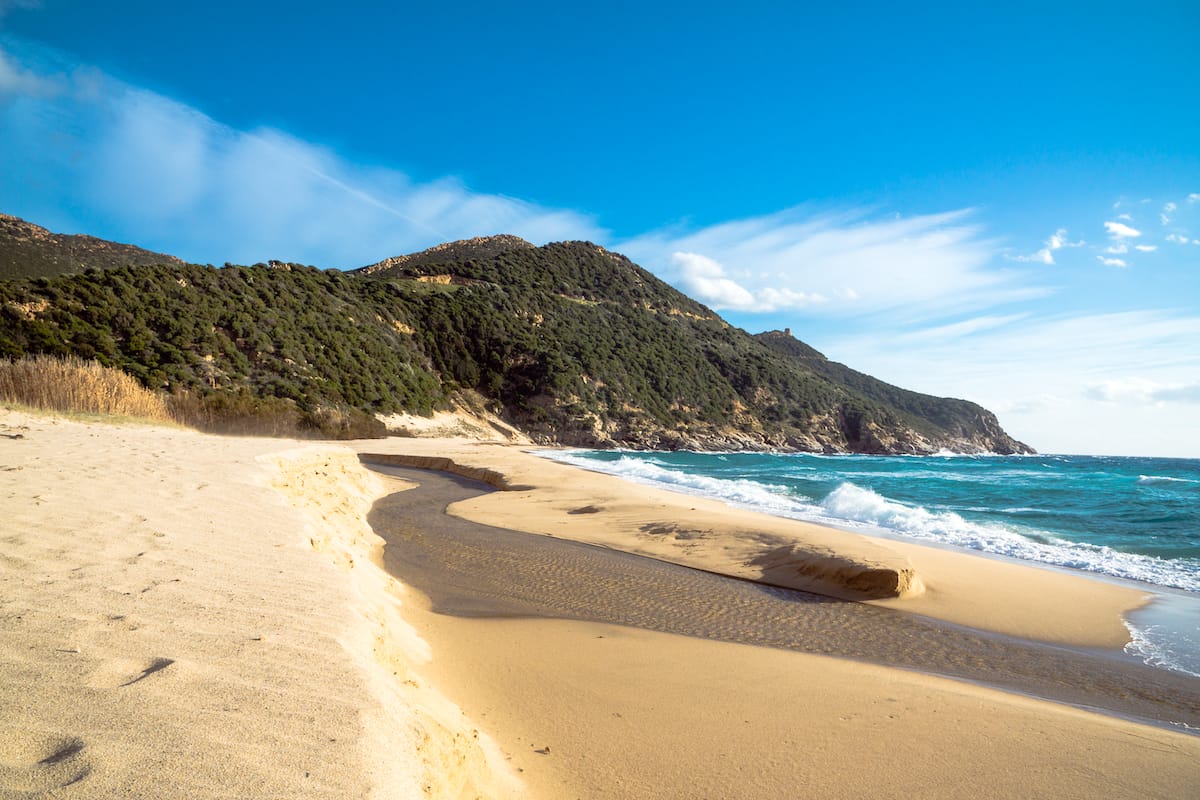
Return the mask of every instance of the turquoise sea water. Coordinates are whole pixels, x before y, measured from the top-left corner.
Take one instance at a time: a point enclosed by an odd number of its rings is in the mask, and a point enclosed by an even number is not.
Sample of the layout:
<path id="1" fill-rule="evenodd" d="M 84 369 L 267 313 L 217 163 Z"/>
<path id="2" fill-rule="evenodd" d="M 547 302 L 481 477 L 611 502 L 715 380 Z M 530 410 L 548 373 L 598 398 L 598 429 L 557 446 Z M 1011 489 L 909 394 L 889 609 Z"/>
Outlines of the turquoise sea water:
<path id="1" fill-rule="evenodd" d="M 543 454 L 557 460 L 686 493 L 706 496 L 768 513 L 819 522 L 868 533 L 963 548 L 1135 582 L 1162 595 L 1153 614 L 1136 614 L 1129 622 L 1134 638 L 1130 651 L 1153 663 L 1200 675 L 1200 460 L 1074 456 L 960 456 L 896 457 L 793 454 L 600 451 L 558 451 Z"/>

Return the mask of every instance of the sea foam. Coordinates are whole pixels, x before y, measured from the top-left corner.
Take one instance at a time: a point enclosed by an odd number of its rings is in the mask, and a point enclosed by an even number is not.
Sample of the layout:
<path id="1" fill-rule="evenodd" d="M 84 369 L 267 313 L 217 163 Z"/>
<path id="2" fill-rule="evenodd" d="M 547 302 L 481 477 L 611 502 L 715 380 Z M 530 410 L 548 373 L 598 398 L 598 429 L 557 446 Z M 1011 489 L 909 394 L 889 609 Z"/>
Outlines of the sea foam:
<path id="1" fill-rule="evenodd" d="M 1049 532 L 1012 525 L 967 520 L 957 513 L 902 503 L 846 480 L 821 499 L 799 497 L 785 486 L 742 478 L 730 479 L 695 474 L 646 456 L 624 456 L 604 461 L 571 452 L 547 451 L 541 455 L 569 464 L 684 493 L 720 499 L 732 505 L 786 517 L 827 524 L 858 531 L 895 536 L 938 545 L 947 545 L 1055 566 L 1069 568 L 1200 593 L 1200 560 L 1192 558 L 1167 560 L 1150 555 L 1122 552 L 1105 546 L 1073 541 Z"/>

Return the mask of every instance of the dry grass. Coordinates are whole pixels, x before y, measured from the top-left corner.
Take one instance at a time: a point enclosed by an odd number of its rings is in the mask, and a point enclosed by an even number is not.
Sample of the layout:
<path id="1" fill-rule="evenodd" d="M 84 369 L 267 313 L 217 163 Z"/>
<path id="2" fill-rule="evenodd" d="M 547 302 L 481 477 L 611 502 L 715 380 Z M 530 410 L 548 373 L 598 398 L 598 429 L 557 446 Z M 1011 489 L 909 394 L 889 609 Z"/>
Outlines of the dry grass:
<path id="1" fill-rule="evenodd" d="M 127 373 L 73 356 L 62 357 L 38 355 L 11 361 L 0 360 L 0 402 L 63 414 L 93 415 L 181 425 L 212 433 L 300 438 L 349 439 L 386 437 L 386 426 L 372 415 L 360 410 L 321 406 L 304 412 L 291 401 L 273 397 L 256 397 L 248 391 L 202 397 L 184 391 L 168 395 L 148 390 Z"/>
<path id="2" fill-rule="evenodd" d="M 175 417 L 170 411 L 163 397 L 145 388 L 133 377 L 119 370 L 73 356 L 63 357 L 36 355 L 13 361 L 0 361 L 0 401 L 16 403 L 35 408 L 64 413 L 77 413 L 138 418 L 160 422 L 176 422 Z"/>

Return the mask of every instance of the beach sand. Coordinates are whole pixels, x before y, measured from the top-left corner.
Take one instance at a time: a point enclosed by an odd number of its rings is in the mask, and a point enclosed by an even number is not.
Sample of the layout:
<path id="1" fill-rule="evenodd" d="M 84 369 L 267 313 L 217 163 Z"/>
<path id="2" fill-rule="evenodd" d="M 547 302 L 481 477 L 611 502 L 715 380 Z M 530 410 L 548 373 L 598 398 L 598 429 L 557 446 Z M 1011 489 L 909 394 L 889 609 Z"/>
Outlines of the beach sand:
<path id="1" fill-rule="evenodd" d="M 901 598 L 871 600 L 963 624 L 1076 645 L 1114 647 L 1124 641 L 1119 612 L 1142 602 L 1141 592 L 972 557 L 785 524 L 546 462 L 510 446 L 449 440 L 395 439 L 341 445 L 210 436 L 151 426 L 57 419 L 7 410 L 0 419 L 0 798 L 50 797 L 962 797 L 1189 797 L 1200 784 L 1200 737 L 914 672 L 814 655 L 576 620 L 464 618 L 432 613 L 427 598 L 382 570 L 381 541 L 365 522 L 372 503 L 409 485 L 364 470 L 354 452 L 453 458 L 467 472 L 527 490 L 490 493 L 457 505 L 455 513 L 507 527 L 586 541 L 725 572 L 770 570 L 780 581 L 835 592 L 880 594 L 889 570 L 922 582 Z"/>
<path id="2" fill-rule="evenodd" d="M 382 486 L 344 446 L 217 436 L 142 425 L 71 421 L 5 410 L 0 415 L 0 798 L 216 798 L 401 798 L 521 795 L 520 784 L 485 735 L 425 678 L 431 651 L 400 614 L 409 600 L 402 587 L 375 565 L 380 545 L 364 518 Z"/>

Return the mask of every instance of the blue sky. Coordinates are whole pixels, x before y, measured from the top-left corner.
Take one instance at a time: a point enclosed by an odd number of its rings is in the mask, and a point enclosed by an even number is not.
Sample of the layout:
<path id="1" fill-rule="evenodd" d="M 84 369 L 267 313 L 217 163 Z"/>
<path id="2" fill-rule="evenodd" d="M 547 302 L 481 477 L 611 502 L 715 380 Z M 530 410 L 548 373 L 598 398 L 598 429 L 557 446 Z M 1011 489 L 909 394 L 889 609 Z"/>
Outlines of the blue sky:
<path id="1" fill-rule="evenodd" d="M 724 9 L 692 3 L 521 4 L 287 3 L 0 0 L 0 209 L 62 232 L 90 233 L 212 263 L 287 259 L 329 267 L 355 267 L 454 238 L 510 231 L 536 242 L 583 237 L 619 250 L 750 331 L 785 327 L 832 358 L 911 389 L 972 399 L 996 411 L 1009 431 L 1043 451 L 1200 456 L 1200 103 L 1194 42 L 1200 41 L 1200 5 L 1194 3 L 812 4 L 744 2 Z"/>

